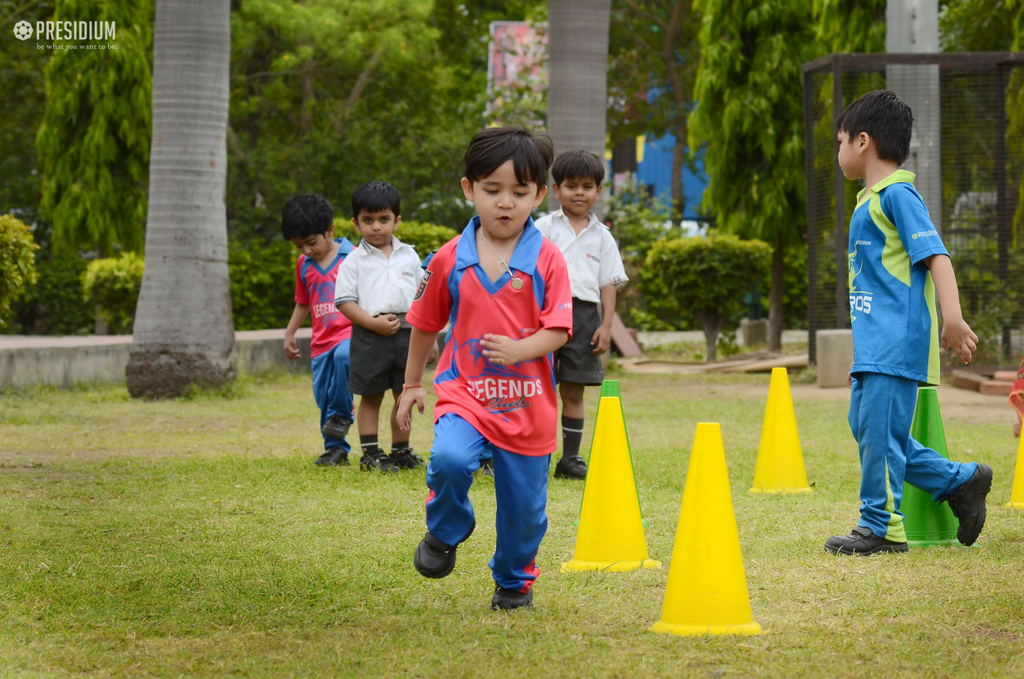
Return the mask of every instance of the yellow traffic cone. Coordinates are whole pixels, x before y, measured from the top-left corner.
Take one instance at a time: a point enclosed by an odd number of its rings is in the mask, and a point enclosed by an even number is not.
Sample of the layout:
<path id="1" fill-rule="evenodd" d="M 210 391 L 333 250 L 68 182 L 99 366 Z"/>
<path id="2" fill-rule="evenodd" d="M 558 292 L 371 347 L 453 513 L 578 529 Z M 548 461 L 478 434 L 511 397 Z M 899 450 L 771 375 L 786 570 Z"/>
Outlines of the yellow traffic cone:
<path id="1" fill-rule="evenodd" d="M 1024 433 L 1022 433 L 1019 446 L 1012 489 L 1010 502 L 1006 505 L 1007 507 L 1024 508 Z"/>
<path id="2" fill-rule="evenodd" d="M 661 568 L 661 562 L 650 559 L 648 553 L 617 382 L 608 380 L 603 383 L 597 416 L 573 559 L 562 564 L 561 572 L 592 570 L 626 571 L 641 568 Z"/>
<path id="3" fill-rule="evenodd" d="M 790 493 L 811 492 L 806 476 L 790 389 L 787 370 L 783 368 L 774 368 L 772 372 L 768 398 L 760 442 L 753 485 L 748 492 L 759 493 Z"/>
<path id="4" fill-rule="evenodd" d="M 719 423 L 699 423 L 689 463 L 661 618 L 650 631 L 686 635 L 723 634 L 760 635 L 762 630 L 752 616 Z"/>

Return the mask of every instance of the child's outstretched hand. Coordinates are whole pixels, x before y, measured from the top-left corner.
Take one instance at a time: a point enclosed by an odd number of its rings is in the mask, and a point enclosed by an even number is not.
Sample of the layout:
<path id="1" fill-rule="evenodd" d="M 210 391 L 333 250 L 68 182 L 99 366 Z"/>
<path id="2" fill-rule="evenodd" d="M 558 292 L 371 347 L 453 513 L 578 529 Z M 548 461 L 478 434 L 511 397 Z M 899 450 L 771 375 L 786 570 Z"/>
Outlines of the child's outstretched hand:
<path id="1" fill-rule="evenodd" d="M 977 350 L 978 337 L 961 317 L 945 319 L 941 335 L 942 344 L 945 349 L 952 349 L 959 357 L 965 365 L 970 363 L 974 354 Z"/>
<path id="2" fill-rule="evenodd" d="M 610 348 L 611 328 L 601 325 L 592 337 L 590 344 L 593 348 L 593 354 L 598 355 L 606 353 Z"/>
<path id="3" fill-rule="evenodd" d="M 486 334 L 481 341 L 481 345 L 483 348 L 483 355 L 494 364 L 505 366 L 512 365 L 523 360 L 518 351 L 519 346 L 516 341 L 504 335 Z"/>
<path id="4" fill-rule="evenodd" d="M 421 415 L 425 409 L 424 392 L 422 386 L 404 388 L 400 396 L 396 416 L 399 427 L 403 432 L 409 432 L 411 429 L 411 415 L 414 404 Z"/>

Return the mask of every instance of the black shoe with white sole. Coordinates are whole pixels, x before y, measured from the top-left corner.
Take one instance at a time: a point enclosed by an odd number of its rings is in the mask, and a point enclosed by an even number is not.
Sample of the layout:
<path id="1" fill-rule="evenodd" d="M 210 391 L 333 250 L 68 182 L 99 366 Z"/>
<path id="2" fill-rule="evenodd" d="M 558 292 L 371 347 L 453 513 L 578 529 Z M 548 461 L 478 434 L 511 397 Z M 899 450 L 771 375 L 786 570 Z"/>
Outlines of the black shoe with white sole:
<path id="1" fill-rule="evenodd" d="M 897 552 L 901 553 L 909 551 L 907 542 L 894 542 L 875 535 L 869 528 L 861 526 L 855 526 L 849 535 L 831 537 L 825 542 L 825 550 L 834 554 L 855 555 L 859 556 L 885 552 Z"/>

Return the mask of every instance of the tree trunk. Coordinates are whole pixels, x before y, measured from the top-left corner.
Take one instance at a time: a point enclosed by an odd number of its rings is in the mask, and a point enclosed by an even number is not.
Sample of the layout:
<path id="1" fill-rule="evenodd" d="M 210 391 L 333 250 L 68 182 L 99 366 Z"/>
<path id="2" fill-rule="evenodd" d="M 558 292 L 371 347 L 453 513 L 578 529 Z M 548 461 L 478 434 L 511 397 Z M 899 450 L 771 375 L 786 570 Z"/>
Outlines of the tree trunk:
<path id="1" fill-rule="evenodd" d="M 769 314 L 769 353 L 781 353 L 781 339 L 783 328 L 783 311 L 785 239 L 780 235 L 776 240 L 773 254 L 770 291 L 769 296 L 770 307 Z"/>
<path id="2" fill-rule="evenodd" d="M 605 160 L 606 134 L 608 46 L 611 0 L 548 0 L 548 30 L 549 84 L 547 98 L 547 126 L 556 154 L 569 150 L 584 149 Z M 594 208 L 595 214 L 603 215 L 603 192 L 601 201 Z M 549 209 L 555 210 L 560 206 L 552 196 L 549 201 Z"/>
<path id="3" fill-rule="evenodd" d="M 683 188 L 682 173 L 686 158 L 687 127 L 684 115 L 682 121 L 678 123 L 675 133 L 676 142 L 673 151 L 671 190 L 672 194 L 672 210 L 671 219 L 674 225 L 681 224 L 685 211 L 685 199 Z"/>
<path id="4" fill-rule="evenodd" d="M 155 17 L 152 120 L 153 124 L 145 253 L 146 265 L 138 301 L 127 377 L 128 391 L 135 397 L 165 398 L 180 395 L 189 385 L 220 386 L 236 377 L 233 324 L 227 261 L 226 215 L 224 197 L 226 178 L 226 135 L 229 99 L 230 0 L 158 0 Z"/>
<path id="5" fill-rule="evenodd" d="M 724 320 L 717 317 L 700 313 L 696 314 L 698 323 L 705 335 L 706 342 L 707 362 L 711 362 L 717 360 L 717 340 L 722 328 L 724 324 Z"/>

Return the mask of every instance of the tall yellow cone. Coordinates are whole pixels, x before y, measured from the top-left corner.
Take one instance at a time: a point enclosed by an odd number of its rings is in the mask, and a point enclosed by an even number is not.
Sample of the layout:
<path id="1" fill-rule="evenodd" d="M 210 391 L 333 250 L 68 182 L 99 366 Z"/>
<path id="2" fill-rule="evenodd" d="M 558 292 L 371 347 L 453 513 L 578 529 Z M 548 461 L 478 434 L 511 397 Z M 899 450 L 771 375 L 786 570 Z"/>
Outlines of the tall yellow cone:
<path id="1" fill-rule="evenodd" d="M 699 423 L 689 463 L 661 618 L 650 630 L 655 632 L 686 635 L 723 634 L 756 635 L 763 633 L 760 625 L 753 620 L 732 501 L 720 428 L 717 423 Z"/>
<path id="2" fill-rule="evenodd" d="M 601 393 L 573 559 L 562 564 L 562 572 L 593 570 L 625 571 L 641 568 L 661 568 L 661 562 L 650 559 L 648 553 L 617 381 L 604 381 Z"/>
<path id="3" fill-rule="evenodd" d="M 1024 508 L 1024 433 L 1022 433 L 1019 446 L 1012 489 L 1010 502 L 1005 506 L 1009 507 Z"/>
<path id="4" fill-rule="evenodd" d="M 811 492 L 806 476 L 787 372 L 786 368 L 773 368 L 753 484 L 749 492 L 780 493 Z"/>

